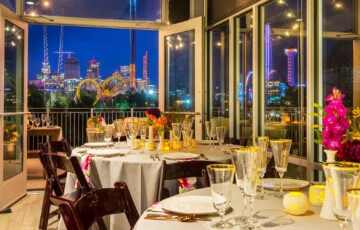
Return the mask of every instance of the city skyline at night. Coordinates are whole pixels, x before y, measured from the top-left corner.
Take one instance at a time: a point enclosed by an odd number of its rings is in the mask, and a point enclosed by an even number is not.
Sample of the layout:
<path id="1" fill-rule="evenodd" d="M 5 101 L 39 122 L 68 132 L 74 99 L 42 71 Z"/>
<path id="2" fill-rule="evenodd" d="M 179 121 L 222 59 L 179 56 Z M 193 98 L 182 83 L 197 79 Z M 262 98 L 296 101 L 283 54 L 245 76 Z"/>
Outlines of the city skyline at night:
<path id="1" fill-rule="evenodd" d="M 63 54 L 63 64 L 68 57 L 79 59 L 80 71 L 80 77 L 84 79 L 87 75 L 87 65 L 90 60 L 94 59 L 100 63 L 100 75 L 102 80 L 112 76 L 115 71 L 119 71 L 121 66 L 129 66 L 131 58 L 130 55 L 130 29 L 108 29 L 100 28 L 70 27 L 64 27 L 63 48 L 63 52 L 74 52 L 70 54 Z M 140 36 L 136 36 L 136 51 L 135 55 L 136 73 L 136 79 L 143 78 L 143 56 L 148 52 L 148 64 L 147 68 L 150 84 L 154 85 L 158 85 L 158 31 L 145 31 L 137 30 L 134 32 Z M 41 75 L 41 66 L 44 59 L 43 30 L 43 25 L 29 25 L 29 57 L 28 80 L 37 80 L 37 75 Z M 48 52 L 50 68 L 50 74 L 57 72 L 59 56 L 58 52 L 60 44 L 60 26 L 48 26 Z"/>

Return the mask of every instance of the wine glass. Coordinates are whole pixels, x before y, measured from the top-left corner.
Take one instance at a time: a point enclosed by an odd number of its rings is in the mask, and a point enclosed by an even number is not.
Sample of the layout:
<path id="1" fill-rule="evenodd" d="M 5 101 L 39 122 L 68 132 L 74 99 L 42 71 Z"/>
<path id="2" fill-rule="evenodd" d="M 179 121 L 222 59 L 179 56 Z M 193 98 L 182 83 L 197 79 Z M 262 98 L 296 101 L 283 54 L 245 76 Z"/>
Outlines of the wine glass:
<path id="1" fill-rule="evenodd" d="M 180 146 L 181 130 L 181 128 L 182 124 L 180 123 L 172 123 L 173 135 L 173 148 L 176 150 L 178 150 Z"/>
<path id="2" fill-rule="evenodd" d="M 138 132 L 138 123 L 136 122 L 129 122 L 127 123 L 126 136 L 127 140 L 127 144 L 130 148 L 130 152 L 128 153 L 132 153 L 135 148 L 136 141 L 136 137 Z"/>
<path id="3" fill-rule="evenodd" d="M 229 229 L 235 226 L 231 223 L 224 220 L 224 216 L 226 211 L 229 207 L 231 196 L 231 192 L 233 179 L 235 170 L 235 166 L 230 164 L 212 164 L 207 166 L 207 171 L 209 178 L 211 189 L 212 198 L 215 209 L 217 209 L 220 217 L 220 221 L 212 224 L 211 227 L 218 229 Z"/>
<path id="4" fill-rule="evenodd" d="M 118 143 L 120 143 L 120 139 L 123 131 L 123 120 L 121 119 L 116 119 L 114 122 L 115 132 L 118 139 Z"/>
<path id="5" fill-rule="evenodd" d="M 41 123 L 40 118 L 36 118 L 35 120 L 35 124 L 38 128 Z"/>
<path id="6" fill-rule="evenodd" d="M 350 214 L 349 216 L 352 220 L 353 230 L 357 230 L 360 229 L 360 189 L 351 189 L 347 191 L 347 192 L 350 204 L 349 208 Z"/>
<path id="7" fill-rule="evenodd" d="M 341 229 L 346 229 L 347 223 L 351 213 L 349 207 L 350 203 L 346 192 L 350 189 L 360 188 L 360 163 L 344 162 L 326 162 L 322 164 L 322 165 L 327 179 L 330 187 L 333 212 L 338 219 L 341 220 L 340 225 Z"/>
<path id="8" fill-rule="evenodd" d="M 270 143 L 272 151 L 274 156 L 275 164 L 275 169 L 278 173 L 280 178 L 280 190 L 279 195 L 278 193 L 279 198 L 283 198 L 284 194 L 283 189 L 283 178 L 284 174 L 287 170 L 288 162 L 288 156 L 291 148 L 292 140 L 290 139 L 277 139 L 273 140 L 270 140 Z"/>
<path id="9" fill-rule="evenodd" d="M 189 152 L 189 148 L 191 147 L 192 143 L 193 130 L 182 130 L 183 142 L 184 147 L 186 150 L 186 152 Z"/>
<path id="10" fill-rule="evenodd" d="M 187 119 L 183 120 L 182 126 L 182 130 L 190 130 L 192 129 L 193 121 L 192 119 Z"/>
<path id="11" fill-rule="evenodd" d="M 44 127 L 45 126 L 46 118 L 46 114 L 42 114 L 41 116 L 42 126 Z"/>
<path id="12" fill-rule="evenodd" d="M 213 149 L 211 143 L 211 136 L 212 138 L 211 134 L 212 136 L 211 131 L 211 125 L 210 121 L 205 121 L 206 134 L 209 141 L 209 150 L 212 150 Z"/>
<path id="13" fill-rule="evenodd" d="M 111 140 L 112 136 L 112 134 L 111 129 L 107 128 L 106 128 L 103 133 L 104 135 L 104 140 L 107 144 L 107 147 L 109 147 L 109 144 Z"/>
<path id="14" fill-rule="evenodd" d="M 139 128 L 141 143 L 141 145 L 143 148 L 142 152 L 146 151 L 145 150 L 146 133 L 147 129 L 146 122 L 143 121 L 139 123 Z"/>
<path id="15" fill-rule="evenodd" d="M 51 123 L 51 119 L 52 118 L 48 117 L 46 119 L 46 127 L 49 127 Z"/>
<path id="16" fill-rule="evenodd" d="M 34 128 L 35 121 L 36 119 L 36 115 L 34 114 L 32 114 L 30 120 L 32 123 L 32 128 Z"/>
<path id="17" fill-rule="evenodd" d="M 259 176 L 260 180 L 262 184 L 260 193 L 257 198 L 264 199 L 266 198 L 264 190 L 263 182 L 263 178 L 266 171 L 267 159 L 267 151 L 269 139 L 269 137 L 265 136 L 259 136 L 255 138 L 255 144 L 260 147 L 260 157 L 258 158 Z"/>
<path id="18" fill-rule="evenodd" d="M 213 145 L 213 149 L 215 149 L 215 145 L 216 131 L 217 120 L 215 118 L 211 118 L 210 121 L 210 134 L 212 141 Z"/>
<path id="19" fill-rule="evenodd" d="M 216 134 L 217 140 L 219 144 L 220 148 L 221 151 L 222 149 L 222 143 L 224 142 L 225 136 L 225 126 L 220 126 L 216 127 Z"/>

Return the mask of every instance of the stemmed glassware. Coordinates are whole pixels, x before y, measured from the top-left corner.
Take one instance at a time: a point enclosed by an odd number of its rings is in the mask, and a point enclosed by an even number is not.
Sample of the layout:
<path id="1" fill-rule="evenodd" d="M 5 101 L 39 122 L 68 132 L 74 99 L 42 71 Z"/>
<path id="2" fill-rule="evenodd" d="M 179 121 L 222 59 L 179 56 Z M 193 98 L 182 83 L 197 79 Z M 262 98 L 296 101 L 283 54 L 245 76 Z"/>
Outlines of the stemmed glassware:
<path id="1" fill-rule="evenodd" d="M 41 116 L 42 126 L 45 127 L 46 118 L 46 114 L 42 114 Z"/>
<path id="2" fill-rule="evenodd" d="M 210 121 L 210 135 L 212 140 L 213 146 L 212 150 L 213 149 L 215 149 L 215 145 L 216 131 L 217 120 L 215 118 L 211 118 Z"/>
<path id="3" fill-rule="evenodd" d="M 112 134 L 111 129 L 107 128 L 105 128 L 103 133 L 104 135 L 104 140 L 107 144 L 107 147 L 109 147 L 109 143 L 110 143 L 112 136 Z"/>
<path id="4" fill-rule="evenodd" d="M 120 139 L 123 131 L 123 120 L 121 119 L 116 119 L 114 122 L 115 133 L 118 139 L 118 143 L 120 143 Z"/>
<path id="5" fill-rule="evenodd" d="M 355 189 L 360 188 L 360 163 L 344 162 L 326 162 L 322 164 L 322 165 L 330 187 L 332 202 L 333 211 L 336 217 L 341 220 L 340 225 L 341 229 L 346 229 L 347 224 L 348 220 L 351 216 L 350 207 L 350 203 L 348 197 L 347 191 L 351 189 Z"/>
<path id="6" fill-rule="evenodd" d="M 287 170 L 288 162 L 288 156 L 291 148 L 292 140 L 290 139 L 273 139 L 275 140 L 270 140 L 270 143 L 272 151 L 274 156 L 275 164 L 275 169 L 278 173 L 280 178 L 280 190 L 279 195 L 278 193 L 279 198 L 283 198 L 284 194 L 283 189 L 283 178 L 284 174 Z"/>
<path id="7" fill-rule="evenodd" d="M 127 140 L 127 144 L 130 148 L 130 152 L 128 153 L 132 153 L 132 152 L 135 148 L 136 141 L 136 137 L 138 132 L 138 123 L 136 122 L 128 122 L 127 125 L 126 134 Z"/>
<path id="8" fill-rule="evenodd" d="M 186 150 L 186 152 L 189 152 L 190 146 L 191 148 L 192 142 L 193 130 L 182 130 L 183 142 L 184 147 Z"/>
<path id="9" fill-rule="evenodd" d="M 35 121 L 36 119 L 36 115 L 34 114 L 32 114 L 30 120 L 32 123 L 32 128 L 34 128 Z"/>
<path id="10" fill-rule="evenodd" d="M 353 230 L 357 230 L 360 229 L 360 189 L 351 189 L 347 192 L 350 204 L 349 208 L 350 214 L 352 220 Z"/>
<path id="11" fill-rule="evenodd" d="M 38 128 L 40 126 L 41 122 L 40 118 L 36 118 L 35 120 L 35 124 Z"/>
<path id="12" fill-rule="evenodd" d="M 259 148 L 260 146 L 260 152 L 258 160 L 259 175 L 259 179 L 260 179 L 262 184 L 260 193 L 257 198 L 264 199 L 266 198 L 264 190 L 263 182 L 263 178 L 266 171 L 267 159 L 267 151 L 268 147 L 269 137 L 265 136 L 259 136 L 255 138 L 255 143 Z"/>
<path id="13" fill-rule="evenodd" d="M 258 168 L 257 166 L 260 155 L 260 147 L 254 146 L 242 146 L 231 152 L 232 158 L 234 163 L 236 167 L 236 177 L 237 185 L 242 188 L 245 195 L 244 203 L 245 207 L 245 211 L 247 207 L 247 203 L 249 203 L 249 218 L 244 217 L 244 213 L 240 216 L 235 218 L 235 224 L 242 224 L 242 226 L 247 227 L 244 229 L 254 229 L 254 225 L 253 210 L 253 202 L 255 198 L 256 194 L 257 187 L 258 181 Z"/>
<path id="14" fill-rule="evenodd" d="M 49 127 L 51 123 L 51 117 L 47 117 L 46 120 L 46 127 Z"/>
<path id="15" fill-rule="evenodd" d="M 211 131 L 211 125 L 210 121 L 205 121 L 206 134 L 209 142 L 209 150 L 212 150 L 212 145 L 211 140 L 212 136 Z"/>
<path id="16" fill-rule="evenodd" d="M 146 123 L 145 121 L 141 121 L 140 123 L 139 121 L 139 128 L 141 143 L 142 148 L 142 152 L 146 151 L 145 150 L 146 133 L 147 129 Z"/>
<path id="17" fill-rule="evenodd" d="M 176 150 L 178 150 L 180 147 L 181 129 L 182 124 L 180 123 L 172 123 L 173 135 L 173 148 Z"/>
<path id="18" fill-rule="evenodd" d="M 220 126 L 216 127 L 216 134 L 217 140 L 219 144 L 220 148 L 221 151 L 222 149 L 222 143 L 224 142 L 225 136 L 225 126 Z"/>
<path id="19" fill-rule="evenodd" d="M 231 229 L 234 225 L 229 222 L 224 221 L 224 216 L 226 211 L 229 207 L 231 197 L 231 193 L 232 185 L 235 169 L 235 165 L 225 164 L 212 164 L 207 166 L 207 172 L 209 177 L 211 189 L 212 198 L 215 209 L 217 209 L 220 217 L 220 221 L 215 223 L 210 226 L 217 229 Z"/>

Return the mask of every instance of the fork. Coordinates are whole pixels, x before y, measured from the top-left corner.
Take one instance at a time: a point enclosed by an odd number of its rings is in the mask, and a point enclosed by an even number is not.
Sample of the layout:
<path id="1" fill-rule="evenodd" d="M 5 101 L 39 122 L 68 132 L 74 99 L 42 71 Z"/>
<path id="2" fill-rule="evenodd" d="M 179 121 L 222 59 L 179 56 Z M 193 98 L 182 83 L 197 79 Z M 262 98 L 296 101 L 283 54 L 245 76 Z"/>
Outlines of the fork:
<path id="1" fill-rule="evenodd" d="M 154 162 L 155 160 L 154 154 L 150 154 L 150 157 Z"/>
<path id="2" fill-rule="evenodd" d="M 155 153 L 155 158 L 159 160 L 160 162 L 160 158 L 158 153 Z"/>

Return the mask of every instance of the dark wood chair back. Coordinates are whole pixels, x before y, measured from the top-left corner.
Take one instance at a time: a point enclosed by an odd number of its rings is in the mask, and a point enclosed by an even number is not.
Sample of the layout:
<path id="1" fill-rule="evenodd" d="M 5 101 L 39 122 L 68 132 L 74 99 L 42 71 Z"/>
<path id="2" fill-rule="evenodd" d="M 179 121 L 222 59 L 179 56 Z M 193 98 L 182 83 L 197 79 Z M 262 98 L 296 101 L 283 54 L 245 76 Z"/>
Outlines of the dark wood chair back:
<path id="1" fill-rule="evenodd" d="M 46 153 L 41 149 L 38 154 L 41 163 L 47 176 L 44 195 L 39 227 L 41 229 L 47 229 L 48 219 L 60 213 L 58 209 L 53 212 L 50 212 L 50 205 L 58 206 L 61 202 L 73 202 L 81 196 L 81 194 L 90 192 L 90 188 L 84 175 L 79 163 L 78 159 L 74 156 L 69 158 L 65 155 L 52 153 Z M 64 194 L 64 188 L 57 173 L 58 170 L 62 170 L 66 172 L 70 172 L 75 174 L 78 180 L 78 188 L 76 192 L 69 194 Z"/>
<path id="2" fill-rule="evenodd" d="M 169 193 L 164 187 L 165 181 L 167 180 L 171 180 L 189 177 L 199 177 L 203 178 L 203 185 L 208 186 L 209 182 L 207 181 L 207 177 L 204 177 L 202 169 L 206 169 L 206 166 L 210 164 L 218 164 L 222 162 L 208 161 L 200 161 L 195 160 L 197 161 L 187 161 L 177 162 L 169 164 L 165 161 L 163 161 L 162 170 L 160 178 L 160 183 L 158 193 L 158 201 L 162 200 L 168 197 L 169 197 Z"/>
<path id="3" fill-rule="evenodd" d="M 66 154 L 69 158 L 71 155 L 71 149 L 69 144 L 67 140 L 68 139 L 62 139 L 59 141 L 51 141 L 49 142 L 50 146 L 50 149 L 51 153 L 57 153 L 62 152 Z"/>
<path id="4" fill-rule="evenodd" d="M 132 230 L 139 218 L 139 215 L 127 186 L 125 182 L 120 181 L 115 183 L 115 188 L 106 188 L 94 190 L 86 194 L 73 204 L 68 202 L 61 203 L 59 207 L 65 224 L 68 230 L 87 230 L 98 220 L 103 217 L 108 215 L 120 213 L 125 213 Z"/>

